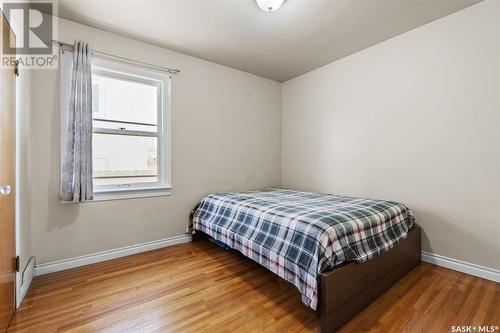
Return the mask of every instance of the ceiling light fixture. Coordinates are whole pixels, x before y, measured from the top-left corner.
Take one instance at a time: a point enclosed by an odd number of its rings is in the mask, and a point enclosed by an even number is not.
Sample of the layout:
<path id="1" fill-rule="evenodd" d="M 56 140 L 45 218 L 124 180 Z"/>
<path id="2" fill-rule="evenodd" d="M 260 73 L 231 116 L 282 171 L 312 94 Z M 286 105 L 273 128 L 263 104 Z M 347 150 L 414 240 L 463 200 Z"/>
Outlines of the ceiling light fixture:
<path id="1" fill-rule="evenodd" d="M 259 7 L 263 10 L 267 12 L 271 12 L 276 10 L 280 8 L 284 2 L 286 0 L 256 0 L 257 3 Z"/>

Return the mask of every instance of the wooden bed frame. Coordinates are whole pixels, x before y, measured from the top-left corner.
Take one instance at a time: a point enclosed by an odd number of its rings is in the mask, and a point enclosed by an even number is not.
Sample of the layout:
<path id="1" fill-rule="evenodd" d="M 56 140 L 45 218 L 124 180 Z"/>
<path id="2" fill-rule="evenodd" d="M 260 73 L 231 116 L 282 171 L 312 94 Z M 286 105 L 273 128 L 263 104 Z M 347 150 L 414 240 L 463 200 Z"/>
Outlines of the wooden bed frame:
<path id="1" fill-rule="evenodd" d="M 334 332 L 371 303 L 421 262 L 421 228 L 416 225 L 413 230 L 409 232 L 408 237 L 389 250 L 361 264 L 353 262 L 347 263 L 320 274 L 319 279 L 319 303 L 318 307 L 321 318 L 321 333 L 327 333 Z M 196 231 L 192 238 L 193 241 L 203 240 L 210 237 L 201 231 Z"/>

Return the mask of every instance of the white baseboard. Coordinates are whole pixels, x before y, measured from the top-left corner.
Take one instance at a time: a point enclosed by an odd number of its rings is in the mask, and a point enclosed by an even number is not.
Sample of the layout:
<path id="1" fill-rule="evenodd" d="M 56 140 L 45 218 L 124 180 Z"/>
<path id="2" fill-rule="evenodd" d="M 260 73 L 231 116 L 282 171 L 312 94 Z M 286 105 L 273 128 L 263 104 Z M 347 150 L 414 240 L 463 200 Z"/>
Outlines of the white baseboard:
<path id="1" fill-rule="evenodd" d="M 33 255 L 29 260 L 22 274 L 22 281 L 20 289 L 19 287 L 19 292 L 16 299 L 16 308 L 19 308 L 30 286 L 34 276 L 35 272 L 35 258 Z"/>
<path id="2" fill-rule="evenodd" d="M 23 274 L 23 283 L 21 287 L 20 298 L 19 304 L 29 288 L 33 275 L 37 276 L 91 264 L 151 250 L 178 244 L 191 242 L 191 235 L 182 235 L 141 244 L 134 245 L 87 255 L 41 264 L 35 266 L 35 262 L 34 257 L 31 258 Z M 500 283 L 500 270 L 494 269 L 439 255 L 422 251 L 422 261 L 486 279 Z"/>
<path id="3" fill-rule="evenodd" d="M 35 275 L 37 276 L 73 268 L 104 261 L 121 257 L 165 247 L 183 243 L 186 243 L 192 241 L 190 235 L 182 235 L 141 244 L 134 245 L 87 255 L 52 262 L 41 264 L 35 266 Z"/>
<path id="4" fill-rule="evenodd" d="M 423 251 L 422 252 L 422 261 L 426 262 L 447 268 L 461 272 L 479 277 L 500 283 L 500 270 L 498 270 L 478 265 L 455 259 Z"/>

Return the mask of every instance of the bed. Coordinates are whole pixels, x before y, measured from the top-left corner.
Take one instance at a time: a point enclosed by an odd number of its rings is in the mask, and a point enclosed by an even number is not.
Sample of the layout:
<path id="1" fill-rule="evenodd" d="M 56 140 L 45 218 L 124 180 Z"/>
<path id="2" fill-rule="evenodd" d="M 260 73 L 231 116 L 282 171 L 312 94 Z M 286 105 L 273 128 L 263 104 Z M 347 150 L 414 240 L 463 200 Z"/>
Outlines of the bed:
<path id="1" fill-rule="evenodd" d="M 404 205 L 393 201 L 377 200 L 276 188 L 269 188 L 255 191 L 218 193 L 205 196 L 191 214 L 194 239 L 210 237 L 254 260 L 297 287 L 301 294 L 303 303 L 321 314 L 321 332 L 331 332 L 339 328 L 354 315 L 370 303 L 420 262 L 420 229 L 416 227 L 414 217 L 410 209 Z"/>

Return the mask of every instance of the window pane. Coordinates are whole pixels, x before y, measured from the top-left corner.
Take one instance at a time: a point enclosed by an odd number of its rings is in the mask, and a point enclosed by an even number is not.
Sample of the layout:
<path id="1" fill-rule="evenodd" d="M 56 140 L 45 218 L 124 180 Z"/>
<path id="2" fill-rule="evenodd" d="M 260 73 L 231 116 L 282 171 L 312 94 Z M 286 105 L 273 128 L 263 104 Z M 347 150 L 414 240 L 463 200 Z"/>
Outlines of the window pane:
<path id="1" fill-rule="evenodd" d="M 93 118 L 152 124 L 157 124 L 158 106 L 158 87 L 134 81 L 129 81 L 112 77 L 103 76 L 99 74 L 94 73 L 92 77 L 93 81 Z"/>
<path id="2" fill-rule="evenodd" d="M 95 185 L 128 184 L 150 182 L 158 182 L 157 137 L 147 137 L 120 135 L 103 134 L 93 134 L 93 173 Z"/>

